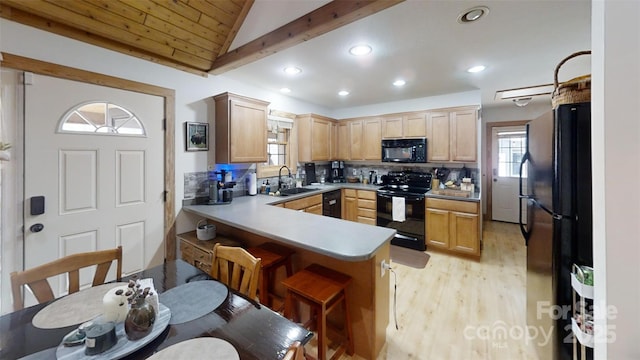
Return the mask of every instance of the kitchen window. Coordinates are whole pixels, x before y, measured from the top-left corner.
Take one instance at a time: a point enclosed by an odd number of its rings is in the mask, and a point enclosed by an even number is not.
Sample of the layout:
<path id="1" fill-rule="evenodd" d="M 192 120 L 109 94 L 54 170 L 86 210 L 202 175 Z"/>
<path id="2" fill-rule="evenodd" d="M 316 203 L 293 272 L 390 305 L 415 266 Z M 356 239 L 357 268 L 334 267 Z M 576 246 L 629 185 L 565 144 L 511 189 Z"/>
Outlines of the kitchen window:
<path id="1" fill-rule="evenodd" d="M 286 118 L 275 118 L 271 116 L 268 121 L 267 142 L 267 163 L 257 164 L 257 176 L 260 178 L 277 176 L 281 167 L 284 165 L 290 167 L 293 174 L 296 170 L 292 168 L 291 151 L 291 137 L 293 126 L 293 120 Z"/>

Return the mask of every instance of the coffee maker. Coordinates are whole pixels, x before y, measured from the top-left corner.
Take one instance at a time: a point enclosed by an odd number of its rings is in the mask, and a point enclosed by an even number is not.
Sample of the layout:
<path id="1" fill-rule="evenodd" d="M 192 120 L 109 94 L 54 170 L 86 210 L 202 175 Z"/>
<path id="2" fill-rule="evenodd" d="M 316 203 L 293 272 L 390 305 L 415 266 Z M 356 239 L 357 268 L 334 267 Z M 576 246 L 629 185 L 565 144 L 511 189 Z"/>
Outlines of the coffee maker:
<path id="1" fill-rule="evenodd" d="M 344 161 L 332 161 L 331 164 L 331 175 L 330 173 L 331 182 L 336 183 L 340 183 L 345 182 L 344 173 Z"/>
<path id="2" fill-rule="evenodd" d="M 218 172 L 212 171 L 209 176 L 209 205 L 216 205 L 227 204 L 232 201 L 233 193 L 232 188 L 236 185 L 236 181 L 224 181 L 231 176 L 227 177 L 227 170 L 222 170 Z M 220 178 L 217 176 L 220 175 Z"/>

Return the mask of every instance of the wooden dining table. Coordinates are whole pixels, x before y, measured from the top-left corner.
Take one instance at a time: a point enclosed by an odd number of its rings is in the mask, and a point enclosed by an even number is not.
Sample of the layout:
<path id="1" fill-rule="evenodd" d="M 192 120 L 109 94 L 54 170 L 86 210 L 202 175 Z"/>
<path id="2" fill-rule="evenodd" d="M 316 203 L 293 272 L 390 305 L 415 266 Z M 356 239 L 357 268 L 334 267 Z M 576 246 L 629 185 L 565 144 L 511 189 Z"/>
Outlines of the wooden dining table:
<path id="1" fill-rule="evenodd" d="M 145 346 L 128 355 L 123 359 L 144 359 L 159 351 L 184 341 L 197 338 L 212 337 L 224 340 L 231 344 L 238 353 L 240 359 L 281 359 L 290 345 L 298 340 L 304 345 L 313 337 L 313 333 L 266 307 L 233 290 L 227 289 L 228 294 L 222 303 L 212 311 L 194 320 L 176 324 L 169 324 L 159 336 Z M 55 358 L 56 350 L 65 335 L 77 328 L 79 324 L 59 328 L 45 329 L 36 327 L 31 323 L 34 316 L 49 303 L 42 303 L 0 317 L 0 359 L 17 359 L 22 357 L 37 358 Z M 167 261 L 163 264 L 124 278 L 122 280 L 152 278 L 156 290 L 162 299 L 163 292 L 194 281 L 213 280 L 208 275 L 197 268 L 181 260 Z M 203 298 L 203 303 L 209 299 Z"/>

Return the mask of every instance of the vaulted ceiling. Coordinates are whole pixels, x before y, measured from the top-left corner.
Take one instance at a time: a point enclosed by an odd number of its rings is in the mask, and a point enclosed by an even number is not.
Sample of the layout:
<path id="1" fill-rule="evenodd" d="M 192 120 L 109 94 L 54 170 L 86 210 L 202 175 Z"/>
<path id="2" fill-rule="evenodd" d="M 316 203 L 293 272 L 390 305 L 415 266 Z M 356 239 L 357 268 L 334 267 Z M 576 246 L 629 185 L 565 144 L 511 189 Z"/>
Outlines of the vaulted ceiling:
<path id="1" fill-rule="evenodd" d="M 204 75 L 208 73 L 219 74 L 246 64 L 305 41 L 399 3 L 404 0 L 336 0 L 316 9 L 309 13 L 231 51 L 228 50 L 255 0 L 29 0 L 0 0 L 0 16 L 4 18 L 99 46 L 187 71 Z"/>

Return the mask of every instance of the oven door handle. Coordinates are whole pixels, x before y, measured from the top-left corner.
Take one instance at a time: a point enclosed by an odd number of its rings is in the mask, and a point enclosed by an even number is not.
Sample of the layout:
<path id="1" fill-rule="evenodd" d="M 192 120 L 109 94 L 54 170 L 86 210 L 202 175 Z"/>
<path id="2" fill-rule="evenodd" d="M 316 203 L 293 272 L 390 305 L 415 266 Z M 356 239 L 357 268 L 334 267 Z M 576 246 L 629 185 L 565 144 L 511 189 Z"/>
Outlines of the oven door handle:
<path id="1" fill-rule="evenodd" d="M 390 199 L 394 197 L 401 197 L 405 198 L 405 201 L 420 201 L 424 199 L 424 196 L 411 197 L 400 195 L 399 196 L 389 195 L 378 193 L 377 196 Z"/>

